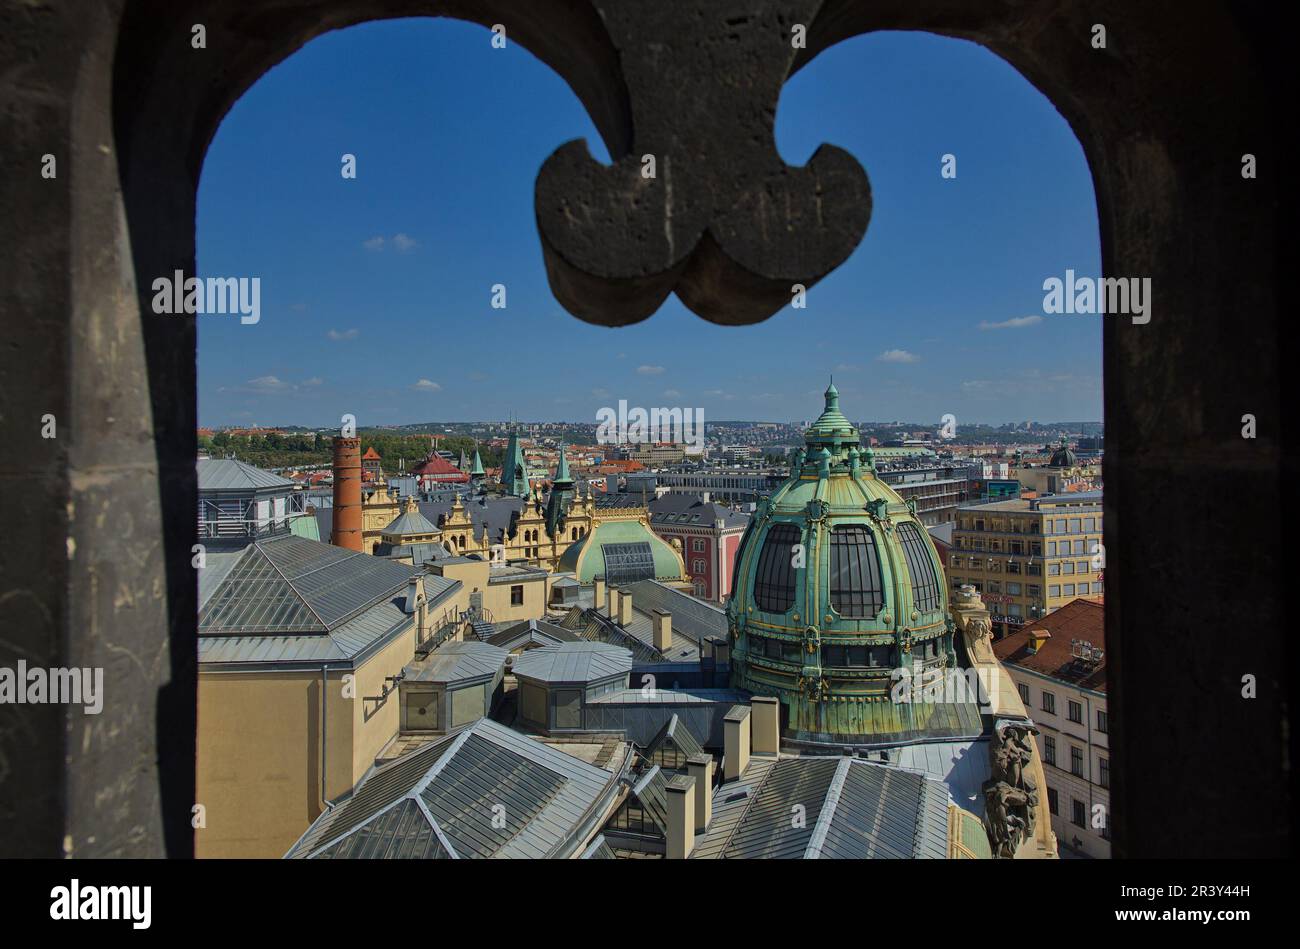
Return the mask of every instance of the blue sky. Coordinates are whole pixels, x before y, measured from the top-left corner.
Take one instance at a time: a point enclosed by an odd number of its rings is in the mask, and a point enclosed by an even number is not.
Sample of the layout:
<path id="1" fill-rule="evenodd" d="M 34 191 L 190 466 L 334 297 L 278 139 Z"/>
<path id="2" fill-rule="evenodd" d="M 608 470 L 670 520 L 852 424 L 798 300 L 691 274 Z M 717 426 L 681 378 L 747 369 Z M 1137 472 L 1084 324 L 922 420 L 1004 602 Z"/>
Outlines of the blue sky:
<path id="1" fill-rule="evenodd" d="M 263 77 L 230 111 L 207 153 L 198 194 L 197 241 L 199 275 L 261 277 L 261 321 L 249 326 L 232 317 L 199 316 L 199 414 L 202 425 L 334 425 L 347 412 L 363 424 L 502 419 L 594 421 L 598 407 L 617 404 L 700 407 L 712 419 L 802 420 L 815 416 L 832 372 L 846 413 L 858 420 L 936 421 L 949 411 L 961 422 L 1101 419 L 1101 317 L 1042 315 L 1043 280 L 1066 271 L 1099 275 L 1100 253 L 1093 187 L 1081 147 L 1055 108 L 1010 66 L 975 44 L 918 33 L 888 33 L 854 39 L 824 52 L 785 86 L 777 117 L 778 148 L 790 164 L 803 164 L 823 141 L 848 149 L 872 179 L 874 210 L 866 236 L 849 260 L 809 291 L 806 310 L 787 308 L 755 327 L 717 327 L 688 312 L 674 297 L 641 324 L 612 330 L 583 323 L 562 310 L 547 286 L 534 218 L 533 185 L 539 164 L 562 142 L 585 137 L 598 160 L 609 157 L 576 97 L 558 76 L 516 44 L 493 50 L 487 29 L 445 19 L 380 21 L 321 36 Z M 491 309 L 490 287 L 507 284 L 508 308 Z M 357 179 L 339 173 L 344 152 L 357 155 Z M 957 179 L 939 175 L 944 153 L 957 156 Z M 987 327 L 1037 315 L 1025 325 Z"/>

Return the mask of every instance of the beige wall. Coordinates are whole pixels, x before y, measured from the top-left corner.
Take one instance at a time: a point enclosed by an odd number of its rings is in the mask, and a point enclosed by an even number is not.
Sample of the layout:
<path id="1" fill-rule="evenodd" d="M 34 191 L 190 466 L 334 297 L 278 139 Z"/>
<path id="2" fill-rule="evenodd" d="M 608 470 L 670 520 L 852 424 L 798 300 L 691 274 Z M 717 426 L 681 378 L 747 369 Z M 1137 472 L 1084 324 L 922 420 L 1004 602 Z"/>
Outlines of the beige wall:
<path id="1" fill-rule="evenodd" d="M 380 700 L 385 686 L 385 677 L 398 675 L 404 666 L 414 660 L 415 632 L 411 629 L 403 633 L 367 661 L 355 672 L 355 699 L 352 703 L 351 781 L 348 786 L 349 790 L 373 764 L 376 756 L 397 733 L 400 727 L 400 701 L 396 687 Z"/>
<path id="2" fill-rule="evenodd" d="M 527 619 L 539 619 L 545 615 L 549 582 L 544 578 L 518 583 L 501 583 L 488 585 L 484 590 L 484 605 L 491 613 L 495 623 L 499 625 Z M 523 586 L 524 604 L 517 606 L 511 606 L 511 590 L 512 586 Z"/>
<path id="3" fill-rule="evenodd" d="M 322 681 L 320 672 L 283 674 L 200 673 L 198 687 L 198 723 L 195 802 L 205 808 L 206 827 L 194 830 L 197 857 L 281 857 L 320 812 L 321 700 Z M 350 704 L 341 698 L 341 673 L 330 672 L 327 689 L 327 791 L 332 797 L 352 787 L 352 728 Z"/>
<path id="4" fill-rule="evenodd" d="M 197 802 L 206 808 L 206 828 L 196 830 L 197 857 L 281 857 L 320 813 L 321 731 L 321 672 L 224 673 L 200 671 L 198 701 Z M 413 659 L 415 632 L 411 627 L 355 670 L 330 669 L 326 681 L 327 711 L 325 760 L 328 773 L 325 792 L 331 800 L 351 790 L 399 728 L 400 708 L 396 689 L 380 701 L 385 677 L 395 675 Z M 353 674 L 350 686 L 343 677 Z"/>

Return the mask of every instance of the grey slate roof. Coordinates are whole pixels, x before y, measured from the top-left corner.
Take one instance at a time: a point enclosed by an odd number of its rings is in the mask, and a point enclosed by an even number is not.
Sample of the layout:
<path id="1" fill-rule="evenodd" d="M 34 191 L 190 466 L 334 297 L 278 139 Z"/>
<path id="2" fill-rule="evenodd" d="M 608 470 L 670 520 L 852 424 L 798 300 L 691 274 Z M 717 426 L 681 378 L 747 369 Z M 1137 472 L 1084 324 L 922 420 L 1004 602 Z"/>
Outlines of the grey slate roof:
<path id="1" fill-rule="evenodd" d="M 232 459 L 201 459 L 196 462 L 199 492 L 222 491 L 240 492 L 271 488 L 298 488 L 298 483 L 245 463 Z"/>
<path id="2" fill-rule="evenodd" d="M 602 643 L 584 642 L 571 642 L 529 650 L 515 659 L 513 670 L 516 677 L 546 683 L 584 683 L 606 679 L 615 676 L 627 677 L 631 672 L 632 656 L 628 650 Z"/>
<path id="3" fill-rule="evenodd" d="M 507 651 L 483 642 L 461 641 L 446 644 L 432 651 L 424 658 L 404 667 L 407 681 L 451 684 L 470 680 L 495 676 L 504 666 L 509 655 Z"/>
<path id="4" fill-rule="evenodd" d="M 946 858 L 947 850 L 948 793 L 943 785 L 920 774 L 855 757 L 787 757 L 776 761 L 755 760 L 739 780 L 718 787 L 713 798 L 714 820 L 693 856 L 730 859 L 795 858 L 815 859 Z M 802 827 L 790 819 L 796 804 L 804 807 Z"/>
<path id="5" fill-rule="evenodd" d="M 418 749 L 369 773 L 346 802 L 320 816 L 288 853 L 288 857 L 335 857 L 388 856 L 472 858 L 564 858 L 583 845 L 583 835 L 574 833 L 600 802 L 611 800 L 618 776 L 484 718 L 459 732 Z"/>
<path id="6" fill-rule="evenodd" d="M 257 541 L 236 552 L 210 553 L 200 576 L 199 657 L 202 663 L 326 662 L 354 659 L 412 622 L 414 618 L 401 609 L 409 579 L 422 573 L 414 568 L 289 534 Z M 429 604 L 436 604 L 460 586 L 460 581 L 425 575 L 424 586 Z"/>
<path id="7" fill-rule="evenodd" d="M 716 520 L 723 519 L 725 529 L 745 527 L 749 519 L 747 514 L 735 511 L 725 505 L 710 501 L 703 501 L 698 494 L 670 492 L 648 502 L 652 527 L 702 527 L 713 528 Z"/>

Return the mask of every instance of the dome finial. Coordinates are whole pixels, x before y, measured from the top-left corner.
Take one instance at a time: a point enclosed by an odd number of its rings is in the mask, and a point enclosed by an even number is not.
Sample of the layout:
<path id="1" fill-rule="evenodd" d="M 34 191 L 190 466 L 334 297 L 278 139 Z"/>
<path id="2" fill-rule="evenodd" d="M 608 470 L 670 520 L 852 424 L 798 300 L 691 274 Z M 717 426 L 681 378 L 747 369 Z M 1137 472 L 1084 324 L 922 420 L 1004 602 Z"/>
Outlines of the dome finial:
<path id="1" fill-rule="evenodd" d="M 838 391 L 834 385 L 832 375 L 827 389 L 825 392 L 825 406 L 827 410 L 838 410 Z"/>

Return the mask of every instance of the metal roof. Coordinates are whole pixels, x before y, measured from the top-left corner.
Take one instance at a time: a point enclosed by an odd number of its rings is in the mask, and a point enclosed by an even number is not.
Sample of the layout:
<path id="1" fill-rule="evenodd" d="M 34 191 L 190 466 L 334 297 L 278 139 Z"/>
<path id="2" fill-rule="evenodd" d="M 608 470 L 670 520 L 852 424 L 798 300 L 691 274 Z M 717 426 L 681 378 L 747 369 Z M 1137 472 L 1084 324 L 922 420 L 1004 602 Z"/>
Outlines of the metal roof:
<path id="1" fill-rule="evenodd" d="M 439 529 L 417 510 L 413 511 L 404 511 L 384 528 L 382 533 L 388 535 L 422 535 L 439 533 Z"/>
<path id="2" fill-rule="evenodd" d="M 560 626 L 545 621 L 533 619 L 519 622 L 503 628 L 487 641 L 508 651 L 525 642 L 535 642 L 544 645 L 553 645 L 558 643 L 579 641 L 574 633 Z"/>
<path id="3" fill-rule="evenodd" d="M 196 462 L 199 492 L 226 491 L 253 491 L 271 488 L 299 488 L 298 483 L 245 463 L 232 459 L 200 459 Z"/>
<path id="4" fill-rule="evenodd" d="M 726 638 L 728 629 L 725 610 L 654 580 L 643 580 L 630 584 L 627 589 L 631 591 L 634 610 L 640 610 L 648 616 L 656 608 L 672 614 L 672 625 L 674 633 L 679 631 L 688 638 L 696 642 L 711 637 Z"/>
<path id="5" fill-rule="evenodd" d="M 414 568 L 289 534 L 257 541 L 244 548 L 240 560 L 227 572 L 221 584 L 209 597 L 199 616 L 200 634 L 251 633 L 325 632 L 342 624 L 366 608 L 405 588 L 411 576 L 419 573 Z"/>
<path id="6" fill-rule="evenodd" d="M 636 798 L 643 810 L 656 824 L 663 835 L 667 834 L 669 817 L 666 787 L 669 775 L 656 765 L 647 770 L 631 789 L 631 796 Z"/>
<path id="7" fill-rule="evenodd" d="M 289 857 L 417 856 L 462 858 L 564 858 L 583 845 L 582 835 L 576 833 L 603 801 L 612 799 L 618 776 L 484 718 L 455 734 L 418 749 L 369 773 L 346 802 L 320 816 L 288 853 Z M 360 834 L 364 840 L 349 842 Z"/>
<path id="8" fill-rule="evenodd" d="M 900 767 L 923 772 L 946 786 L 952 803 L 979 816 L 983 815 L 985 802 L 982 785 L 990 776 L 990 767 L 987 737 L 971 741 L 944 741 L 919 743 L 888 749 L 889 761 Z"/>
<path id="9" fill-rule="evenodd" d="M 202 663 L 243 663 L 326 662 L 352 660 L 414 621 L 402 608 L 410 578 L 423 576 L 426 598 L 431 607 L 460 587 L 461 581 L 422 574 L 421 570 L 292 535 L 281 535 L 248 545 L 236 553 L 210 553 L 200 579 L 199 656 Z"/>
<path id="10" fill-rule="evenodd" d="M 516 677 L 540 682 L 563 683 L 585 683 L 617 676 L 627 677 L 631 672 L 632 656 L 628 650 L 607 644 L 583 641 L 566 643 L 529 650 L 515 659 L 513 670 Z"/>
<path id="11" fill-rule="evenodd" d="M 402 669 L 408 682 L 437 683 L 453 683 L 494 676 L 503 669 L 509 656 L 506 650 L 483 642 L 461 641 L 446 644 Z"/>
<path id="12" fill-rule="evenodd" d="M 907 858 L 945 858 L 947 854 L 948 796 L 943 785 L 919 773 L 846 756 L 784 758 L 776 761 L 755 759 L 738 781 L 719 786 L 713 797 L 714 820 L 694 856 L 736 859 L 777 858 L 834 859 Z"/>
<path id="13" fill-rule="evenodd" d="M 687 727 L 683 724 L 677 714 L 673 714 L 658 733 L 644 749 L 644 757 L 651 758 L 653 754 L 670 741 L 680 753 L 688 757 L 706 753 L 700 743 Z"/>
<path id="14" fill-rule="evenodd" d="M 581 859 L 618 859 L 606 840 L 605 836 L 602 834 L 596 837 L 587 848 L 582 855 Z"/>

